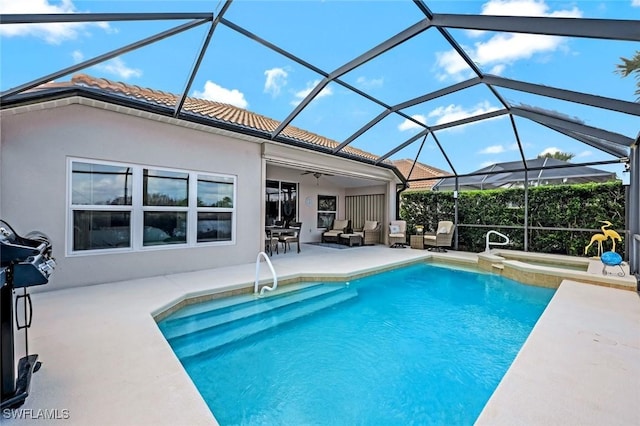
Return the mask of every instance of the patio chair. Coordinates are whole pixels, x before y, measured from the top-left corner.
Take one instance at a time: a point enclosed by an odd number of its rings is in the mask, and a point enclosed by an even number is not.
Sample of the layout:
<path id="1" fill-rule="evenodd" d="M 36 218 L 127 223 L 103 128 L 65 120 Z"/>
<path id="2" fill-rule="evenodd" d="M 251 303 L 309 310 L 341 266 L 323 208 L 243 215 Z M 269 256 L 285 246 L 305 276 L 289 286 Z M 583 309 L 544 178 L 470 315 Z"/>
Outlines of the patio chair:
<path id="1" fill-rule="evenodd" d="M 283 244 L 284 252 L 285 254 L 290 248 L 290 243 L 296 242 L 297 246 L 297 252 L 300 253 L 300 243 L 299 239 L 302 228 L 302 222 L 289 222 L 289 228 L 293 232 L 290 234 L 281 234 L 279 238 L 279 242 Z"/>
<path id="2" fill-rule="evenodd" d="M 354 234 L 360 235 L 362 239 L 362 245 L 369 245 L 378 244 L 380 237 L 380 232 L 381 224 L 376 221 L 365 221 L 363 228 L 359 230 L 354 230 Z"/>
<path id="3" fill-rule="evenodd" d="M 438 224 L 436 233 L 426 233 L 423 238 L 425 246 L 429 246 L 429 250 L 443 252 L 447 252 L 446 248 L 451 247 L 453 237 L 455 229 L 453 222 L 449 221 L 440 221 Z"/>
<path id="4" fill-rule="evenodd" d="M 279 241 L 278 237 L 272 235 L 271 231 L 266 229 L 265 234 L 265 250 L 268 255 L 273 255 L 274 248 L 276 252 L 277 255 L 278 253 L 278 245 Z"/>
<path id="5" fill-rule="evenodd" d="M 343 233 L 347 233 L 347 231 L 351 226 L 351 220 L 334 220 L 331 229 L 329 229 L 322 234 L 321 241 L 324 242 L 338 242 L 339 235 Z"/>
<path id="6" fill-rule="evenodd" d="M 396 220 L 390 222 L 389 231 L 389 242 L 391 248 L 404 248 L 406 244 L 406 221 L 402 220 Z"/>

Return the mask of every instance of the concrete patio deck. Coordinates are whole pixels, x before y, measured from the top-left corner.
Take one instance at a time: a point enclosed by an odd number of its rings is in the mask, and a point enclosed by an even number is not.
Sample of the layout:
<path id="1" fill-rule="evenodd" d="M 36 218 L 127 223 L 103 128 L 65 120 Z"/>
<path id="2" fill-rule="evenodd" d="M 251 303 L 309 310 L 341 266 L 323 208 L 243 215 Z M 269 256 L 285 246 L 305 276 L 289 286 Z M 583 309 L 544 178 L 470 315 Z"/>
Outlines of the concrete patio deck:
<path id="1" fill-rule="evenodd" d="M 157 327 L 152 315 L 189 294 L 231 290 L 254 285 L 255 263 L 224 268 L 33 294 L 34 316 L 29 335 L 30 352 L 39 354 L 44 366 L 33 376 L 31 394 L 19 411 L 0 413 L 3 425 L 31 424 L 37 415 L 57 415 L 59 424 L 88 425 L 207 425 L 218 424 Z M 580 424 L 587 425 L 640 424 L 640 415 L 636 407 L 640 390 L 640 300 L 635 292 L 565 281 L 557 292 L 478 420 L 478 424 Z M 280 280 L 305 274 L 323 276 L 360 273 L 433 256 L 474 263 L 477 255 L 452 251 L 434 254 L 422 250 L 390 249 L 386 246 L 358 247 L 340 250 L 303 244 L 301 254 L 274 255 L 271 259 Z M 23 340 L 20 334 L 15 340 L 21 357 Z M 270 276 L 268 267 L 261 267 L 261 280 Z"/>

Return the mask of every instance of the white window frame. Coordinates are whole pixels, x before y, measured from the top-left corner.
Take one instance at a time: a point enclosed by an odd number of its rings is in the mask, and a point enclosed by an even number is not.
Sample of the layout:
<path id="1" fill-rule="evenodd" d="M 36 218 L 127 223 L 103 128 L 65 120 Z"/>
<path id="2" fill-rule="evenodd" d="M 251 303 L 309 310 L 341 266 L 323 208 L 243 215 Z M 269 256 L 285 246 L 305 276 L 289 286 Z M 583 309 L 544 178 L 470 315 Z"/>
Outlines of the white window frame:
<path id="1" fill-rule="evenodd" d="M 146 165 L 72 157 L 67 157 L 66 222 L 66 239 L 65 244 L 67 256 L 79 256 L 167 250 L 209 246 L 224 246 L 236 244 L 237 215 L 237 176 L 228 174 L 170 168 L 151 165 Z M 128 167 L 132 168 L 131 205 L 72 205 L 73 162 L 77 162 L 120 167 Z M 109 248 L 86 250 L 73 250 L 74 210 L 113 211 L 130 211 L 131 247 Z M 143 169 L 172 172 L 189 173 L 188 206 L 143 206 Z M 150 211 L 185 211 L 187 215 L 187 243 L 143 246 L 144 213 Z M 233 186 L 233 207 L 197 207 L 197 184 L 199 176 L 210 178 L 218 178 L 231 179 Z M 219 241 L 197 242 L 197 222 L 198 212 L 231 212 L 231 240 Z"/>
<path id="2" fill-rule="evenodd" d="M 325 214 L 334 214 L 334 220 L 336 220 L 338 216 L 338 208 L 339 196 L 332 194 L 320 194 L 320 193 L 316 195 L 316 225 L 317 229 L 322 229 L 317 222 L 318 221 L 317 216 L 322 213 Z M 330 198 L 330 197 L 335 199 L 335 210 L 320 210 L 320 206 L 319 199 L 321 197 Z"/>

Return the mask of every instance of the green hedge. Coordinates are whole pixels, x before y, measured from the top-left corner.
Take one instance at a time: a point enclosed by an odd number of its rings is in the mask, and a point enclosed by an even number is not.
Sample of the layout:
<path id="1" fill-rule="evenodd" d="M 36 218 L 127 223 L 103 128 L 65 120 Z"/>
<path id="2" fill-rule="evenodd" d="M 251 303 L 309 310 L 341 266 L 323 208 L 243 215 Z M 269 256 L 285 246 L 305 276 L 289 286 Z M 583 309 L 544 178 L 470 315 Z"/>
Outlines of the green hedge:
<path id="1" fill-rule="evenodd" d="M 607 220 L 613 223 L 611 229 L 616 229 L 624 237 L 621 231 L 625 225 L 625 187 L 618 181 L 599 184 L 560 185 L 533 187 L 529 188 L 529 226 L 577 229 L 594 229 L 590 232 L 569 231 L 529 230 L 528 249 L 533 252 L 554 253 L 573 255 L 584 255 L 584 249 L 591 237 L 602 225 L 599 220 Z M 460 192 L 458 202 L 458 224 L 491 225 L 491 228 L 458 227 L 459 250 L 475 252 L 484 251 L 486 231 L 494 229 L 509 236 L 512 243 L 511 249 L 524 250 L 524 189 L 505 189 L 501 190 L 481 190 Z M 439 220 L 454 220 L 454 203 L 453 192 L 426 191 L 422 192 L 404 192 L 401 196 L 401 218 L 407 221 L 408 233 L 415 233 L 415 225 L 423 224 L 426 231 L 434 231 Z M 621 243 L 616 242 L 616 251 L 624 255 L 624 239 Z M 610 240 L 605 243 L 605 250 L 609 250 L 611 246 Z M 588 255 L 594 255 L 597 249 L 593 247 Z M 508 226 L 517 226 L 522 228 L 514 229 Z"/>

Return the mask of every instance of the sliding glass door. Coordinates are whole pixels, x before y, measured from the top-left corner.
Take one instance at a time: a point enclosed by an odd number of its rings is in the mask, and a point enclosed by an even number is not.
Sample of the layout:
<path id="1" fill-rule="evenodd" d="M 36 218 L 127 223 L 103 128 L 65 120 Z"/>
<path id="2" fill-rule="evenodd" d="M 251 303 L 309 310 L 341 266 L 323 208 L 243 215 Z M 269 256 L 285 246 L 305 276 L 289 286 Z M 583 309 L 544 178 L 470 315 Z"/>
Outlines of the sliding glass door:
<path id="1" fill-rule="evenodd" d="M 298 187 L 297 183 L 285 182 L 281 181 L 267 180 L 266 185 L 266 196 L 265 221 L 266 225 L 272 225 L 278 222 L 286 223 L 297 220 L 297 199 Z"/>

